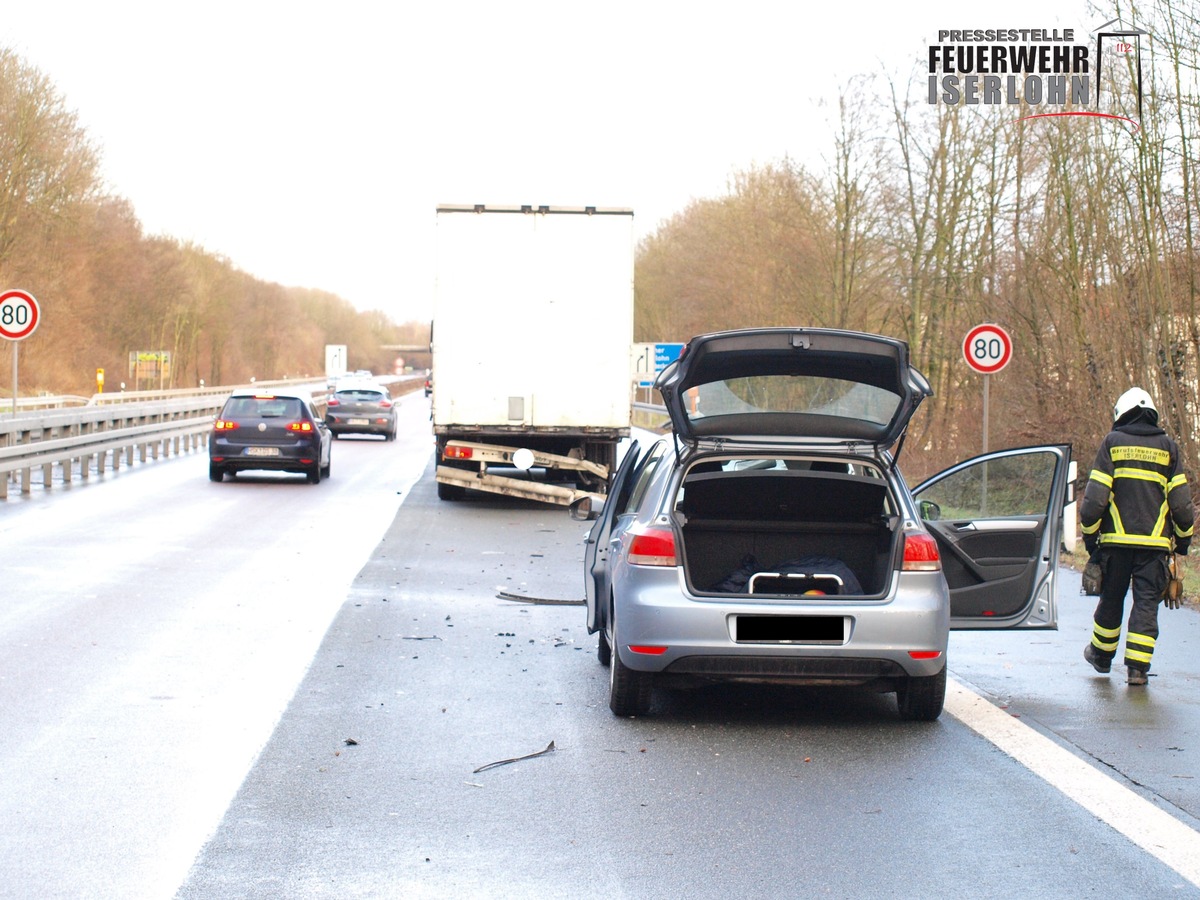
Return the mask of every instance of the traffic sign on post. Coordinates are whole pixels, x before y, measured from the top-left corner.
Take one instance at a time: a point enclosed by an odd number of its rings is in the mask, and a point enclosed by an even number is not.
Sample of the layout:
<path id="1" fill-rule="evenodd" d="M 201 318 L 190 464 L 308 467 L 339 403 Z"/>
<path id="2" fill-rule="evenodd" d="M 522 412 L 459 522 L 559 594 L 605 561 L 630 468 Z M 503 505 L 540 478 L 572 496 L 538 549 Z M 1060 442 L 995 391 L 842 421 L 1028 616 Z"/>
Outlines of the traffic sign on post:
<path id="1" fill-rule="evenodd" d="M 1010 361 L 1013 350 L 1011 338 L 1005 329 L 998 325 L 987 323 L 975 326 L 968 332 L 963 343 L 963 354 L 969 366 L 983 375 L 983 397 L 982 452 L 988 452 L 989 421 L 989 388 L 990 376 L 1002 370 Z"/>
<path id="2" fill-rule="evenodd" d="M 26 338 L 36 330 L 40 320 L 40 312 L 38 304 L 34 297 L 26 291 L 13 289 L 0 293 L 0 337 L 10 340 L 17 341 Z"/>
<path id="3" fill-rule="evenodd" d="M 651 387 L 658 374 L 668 365 L 679 357 L 684 346 L 682 343 L 640 343 L 632 345 L 631 358 L 631 369 L 633 377 L 639 387 Z"/>
<path id="4" fill-rule="evenodd" d="M 40 321 L 40 310 L 37 302 L 31 294 L 23 290 L 12 289 L 0 292 L 0 336 L 12 342 L 12 415 L 16 417 L 18 401 L 18 342 L 27 337 L 35 331 Z"/>
<path id="5" fill-rule="evenodd" d="M 970 329 L 963 343 L 963 354 L 969 366 L 979 373 L 988 375 L 997 373 L 1007 365 L 1012 355 L 1012 341 L 1006 330 L 999 325 L 991 324 L 982 324 Z"/>

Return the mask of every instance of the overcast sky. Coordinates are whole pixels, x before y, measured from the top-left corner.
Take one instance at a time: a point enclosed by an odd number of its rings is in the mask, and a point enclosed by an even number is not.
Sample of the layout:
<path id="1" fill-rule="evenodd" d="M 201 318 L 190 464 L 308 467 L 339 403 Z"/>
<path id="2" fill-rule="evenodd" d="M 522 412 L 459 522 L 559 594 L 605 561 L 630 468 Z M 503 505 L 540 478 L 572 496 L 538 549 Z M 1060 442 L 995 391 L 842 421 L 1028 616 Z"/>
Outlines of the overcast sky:
<path id="1" fill-rule="evenodd" d="M 803 4 L 799 2 L 487 2 L 433 3 L 246 0 L 62 2 L 6 3 L 0 39 L 53 81 L 101 154 L 109 190 L 130 199 L 147 232 L 195 242 L 261 279 L 334 292 L 363 309 L 384 309 L 398 322 L 426 319 L 431 309 L 434 207 L 441 202 L 631 206 L 641 237 L 696 199 L 722 195 L 733 173 L 787 156 L 817 166 L 829 147 L 828 125 L 839 87 L 858 75 L 881 73 L 906 81 L 942 28 L 1076 28 L 1079 41 L 1103 21 L 1075 0 L 1024 0 L 974 7 L 955 0 Z"/>

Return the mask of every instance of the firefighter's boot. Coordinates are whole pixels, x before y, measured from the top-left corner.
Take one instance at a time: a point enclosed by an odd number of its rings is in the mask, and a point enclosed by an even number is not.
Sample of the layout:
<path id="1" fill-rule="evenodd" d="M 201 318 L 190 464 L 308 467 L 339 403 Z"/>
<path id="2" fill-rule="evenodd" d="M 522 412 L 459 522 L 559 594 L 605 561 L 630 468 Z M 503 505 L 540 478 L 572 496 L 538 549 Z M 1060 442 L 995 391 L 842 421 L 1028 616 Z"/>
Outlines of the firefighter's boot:
<path id="1" fill-rule="evenodd" d="M 1083 655 L 1086 661 L 1100 674 L 1109 674 L 1111 670 L 1111 657 L 1105 657 L 1101 653 L 1091 642 L 1085 646 Z"/>

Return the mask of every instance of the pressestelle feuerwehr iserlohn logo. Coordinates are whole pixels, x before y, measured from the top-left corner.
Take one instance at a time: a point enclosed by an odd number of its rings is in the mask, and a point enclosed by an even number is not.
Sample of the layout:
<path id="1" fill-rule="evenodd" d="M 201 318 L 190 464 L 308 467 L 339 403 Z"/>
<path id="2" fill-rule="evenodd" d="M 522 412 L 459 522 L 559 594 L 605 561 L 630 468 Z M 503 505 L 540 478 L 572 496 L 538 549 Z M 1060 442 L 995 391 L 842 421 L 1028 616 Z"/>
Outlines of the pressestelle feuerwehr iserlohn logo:
<path id="1" fill-rule="evenodd" d="M 1141 115 L 1141 37 L 1148 33 L 1140 29 L 1121 27 L 1116 18 L 1092 31 L 1096 44 L 1078 42 L 1073 28 L 961 29 L 939 30 L 936 43 L 928 47 L 927 99 L 931 105 L 999 105 L 1023 107 L 1021 118 L 1067 115 L 1096 116 L 1125 121 L 1137 128 Z M 1101 73 L 1107 74 L 1111 83 L 1107 92 L 1102 91 Z"/>

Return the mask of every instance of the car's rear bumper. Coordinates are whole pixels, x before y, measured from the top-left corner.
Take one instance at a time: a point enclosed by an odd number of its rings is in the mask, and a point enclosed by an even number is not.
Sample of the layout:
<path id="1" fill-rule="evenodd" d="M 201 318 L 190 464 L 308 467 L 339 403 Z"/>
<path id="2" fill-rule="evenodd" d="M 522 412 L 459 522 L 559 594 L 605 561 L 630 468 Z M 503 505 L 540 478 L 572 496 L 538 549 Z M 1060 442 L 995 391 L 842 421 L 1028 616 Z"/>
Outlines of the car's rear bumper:
<path id="1" fill-rule="evenodd" d="M 631 669 L 700 678 L 823 684 L 827 683 L 860 684 L 883 678 L 935 675 L 944 667 L 949 633 L 949 595 L 941 573 L 905 573 L 894 578 L 889 590 L 882 599 L 751 599 L 749 595 L 689 597 L 679 569 L 652 570 L 648 567 L 621 566 L 613 573 L 620 659 Z M 844 642 L 736 642 L 736 617 L 745 616 L 815 616 L 847 619 Z"/>
<path id="2" fill-rule="evenodd" d="M 320 459 L 321 448 L 300 444 L 286 445 L 277 447 L 278 455 L 274 456 L 247 455 L 247 447 L 218 442 L 215 446 L 210 446 L 209 458 L 211 466 L 218 466 L 227 471 L 264 470 L 299 472 L 308 472 Z"/>

